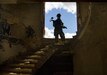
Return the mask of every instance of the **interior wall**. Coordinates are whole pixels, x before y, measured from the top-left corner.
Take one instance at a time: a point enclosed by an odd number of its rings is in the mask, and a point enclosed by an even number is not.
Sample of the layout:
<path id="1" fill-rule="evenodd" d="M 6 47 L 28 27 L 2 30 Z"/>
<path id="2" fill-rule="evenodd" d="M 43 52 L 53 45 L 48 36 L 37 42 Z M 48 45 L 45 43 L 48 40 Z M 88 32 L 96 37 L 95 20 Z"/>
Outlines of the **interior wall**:
<path id="1" fill-rule="evenodd" d="M 74 75 L 107 75 L 107 50 L 106 52 L 107 46 L 106 47 L 107 43 L 107 24 L 106 26 L 107 22 L 106 20 L 107 16 L 107 3 L 99 2 L 98 3 L 92 2 L 91 11 L 91 15 L 89 23 L 85 31 L 84 32 L 83 36 L 79 39 L 78 40 L 76 44 L 75 43 L 74 51 L 75 55 L 74 53 Z M 86 8 L 84 7 L 86 6 L 82 7 L 80 8 L 82 9 Z M 82 12 L 83 14 L 87 12 Z M 83 6 L 82 2 L 81 5 Z M 80 11 L 82 11 L 81 9 Z M 83 16 L 82 14 L 81 16 Z"/>
<path id="2" fill-rule="evenodd" d="M 1 63 L 6 60 L 17 55 L 21 52 L 25 52 L 25 51 L 33 48 L 33 49 L 37 48 L 41 46 L 42 42 L 41 43 L 43 36 L 43 21 L 42 17 L 43 19 L 42 13 L 43 15 L 43 11 L 41 10 L 43 6 L 43 3 L 31 3 L 27 4 L 1 4 L 1 15 L 2 19 L 7 19 L 7 21 L 10 25 L 11 23 L 11 36 L 17 38 L 17 39 L 21 39 L 23 43 L 23 45 L 19 44 L 13 45 L 12 46 L 10 49 L 8 40 L 4 39 L 1 43 L 3 47 L 0 51 L 0 63 Z M 30 25 L 33 28 L 35 32 L 35 36 L 32 38 L 28 38 L 26 35 L 26 27 Z"/>
<path id="3" fill-rule="evenodd" d="M 77 13 L 78 19 L 78 23 L 77 28 L 78 26 L 78 31 L 77 33 L 80 37 L 81 33 L 82 35 L 85 28 L 87 25 L 86 25 L 89 18 L 90 14 L 91 3 L 89 2 L 78 2 L 77 5 L 78 10 L 77 8 L 78 15 Z"/>
<path id="4" fill-rule="evenodd" d="M 16 3 L 18 1 L 16 0 L 0 0 L 0 3 L 5 3 L 3 4 L 12 3 Z"/>

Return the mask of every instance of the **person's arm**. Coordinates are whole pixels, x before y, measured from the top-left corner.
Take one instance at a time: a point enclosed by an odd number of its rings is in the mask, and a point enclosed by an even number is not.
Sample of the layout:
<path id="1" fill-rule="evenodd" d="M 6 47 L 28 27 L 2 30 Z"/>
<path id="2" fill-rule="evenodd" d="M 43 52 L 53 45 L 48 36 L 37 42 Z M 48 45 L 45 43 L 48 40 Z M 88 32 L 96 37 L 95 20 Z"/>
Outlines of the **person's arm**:
<path id="1" fill-rule="evenodd" d="M 61 21 L 61 25 L 63 28 L 64 24 L 62 21 L 63 20 L 59 20 Z"/>
<path id="2" fill-rule="evenodd" d="M 67 30 L 67 27 L 63 25 L 65 24 L 62 22 L 62 19 L 61 22 L 62 28 L 66 28 Z"/>

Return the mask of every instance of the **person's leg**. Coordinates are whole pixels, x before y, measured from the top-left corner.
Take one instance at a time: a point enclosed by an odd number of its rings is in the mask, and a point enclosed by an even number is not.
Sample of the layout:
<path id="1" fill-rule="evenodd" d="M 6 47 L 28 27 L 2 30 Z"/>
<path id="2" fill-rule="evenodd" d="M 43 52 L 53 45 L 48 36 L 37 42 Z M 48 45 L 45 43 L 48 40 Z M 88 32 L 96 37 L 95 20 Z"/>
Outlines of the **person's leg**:
<path id="1" fill-rule="evenodd" d="M 55 29 L 54 31 L 55 41 L 57 44 L 58 40 L 58 33 Z"/>
<path id="2" fill-rule="evenodd" d="M 65 36 L 63 31 L 61 31 L 60 36 L 62 41 L 65 41 Z"/>
<path id="3" fill-rule="evenodd" d="M 6 30 L 7 35 L 8 34 L 9 37 L 10 33 L 10 27 L 9 25 L 7 29 Z"/>
<path id="4" fill-rule="evenodd" d="M 55 42 L 58 42 L 58 34 L 56 34 L 55 37 Z"/>
<path id="5" fill-rule="evenodd" d="M 4 29 L 3 28 L 3 33 L 1 34 L 5 35 L 6 30 Z"/>

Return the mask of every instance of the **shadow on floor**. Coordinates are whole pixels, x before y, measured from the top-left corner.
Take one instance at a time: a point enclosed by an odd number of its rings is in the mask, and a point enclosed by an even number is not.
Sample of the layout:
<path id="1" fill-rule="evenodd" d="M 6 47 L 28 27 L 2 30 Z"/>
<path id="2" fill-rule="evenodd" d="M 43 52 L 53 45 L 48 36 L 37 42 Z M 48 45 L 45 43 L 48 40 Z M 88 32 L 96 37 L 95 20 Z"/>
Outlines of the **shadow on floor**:
<path id="1" fill-rule="evenodd" d="M 57 51 L 44 65 L 34 74 L 37 75 L 73 75 L 73 55 L 69 53 L 67 53 L 63 51 Z"/>

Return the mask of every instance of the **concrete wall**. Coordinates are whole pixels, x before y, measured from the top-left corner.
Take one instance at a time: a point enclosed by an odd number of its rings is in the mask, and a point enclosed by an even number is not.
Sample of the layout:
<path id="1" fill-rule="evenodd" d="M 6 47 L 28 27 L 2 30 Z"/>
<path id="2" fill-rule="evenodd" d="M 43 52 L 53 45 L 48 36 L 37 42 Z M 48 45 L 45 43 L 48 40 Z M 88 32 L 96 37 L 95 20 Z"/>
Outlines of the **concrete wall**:
<path id="1" fill-rule="evenodd" d="M 107 48 L 107 24 L 106 26 L 107 22 L 107 3 L 100 3 L 102 2 L 96 3 L 92 2 L 91 9 L 91 13 L 90 20 L 82 36 L 81 37 L 81 38 L 78 37 L 76 45 L 75 43 L 74 52 L 74 75 L 107 75 L 107 50 L 106 52 Z M 84 9 L 85 5 L 84 7 L 80 8 L 83 9 Z M 83 12 L 83 14 L 85 13 L 87 12 Z M 80 4 L 83 6 L 82 3 Z M 81 9 L 80 11 L 82 11 Z M 85 27 L 85 24 L 84 25 Z"/>
<path id="2" fill-rule="evenodd" d="M 78 32 L 76 33 L 81 37 L 84 32 L 86 27 L 88 26 L 86 25 L 88 21 L 90 15 L 90 8 L 92 7 L 90 6 L 90 2 L 79 2 L 77 3 L 77 8 L 79 9 L 77 11 L 78 13 L 77 13 L 78 19 L 77 20 L 78 20 L 78 25 L 77 26 L 78 27 Z M 81 36 L 80 36 L 81 35 Z"/>
<path id="3" fill-rule="evenodd" d="M 11 36 L 23 40 L 24 45 L 19 44 L 17 45 L 12 45 L 12 48 L 9 47 L 9 44 L 7 40 L 2 40 L 1 45 L 2 43 L 3 49 L 0 50 L 0 63 L 8 59 L 17 55 L 18 55 L 18 53 L 27 51 L 26 50 L 26 49 L 30 50 L 28 49 L 40 47 L 42 42 L 41 43 L 43 36 L 43 11 L 41 9 L 43 8 L 43 4 L 41 3 L 30 3 L 28 4 L 1 4 L 1 11 L 0 9 L 1 16 L 3 19 L 7 19 L 7 21 L 9 24 L 13 24 L 11 26 Z M 36 36 L 32 37 L 34 38 L 29 38 L 26 36 L 25 27 L 25 26 L 29 26 L 27 25 L 31 25 L 34 30 L 35 30 Z"/>
<path id="4" fill-rule="evenodd" d="M 0 0 L 0 3 L 5 3 L 3 4 L 12 3 L 16 3 L 18 1 L 16 0 Z"/>

